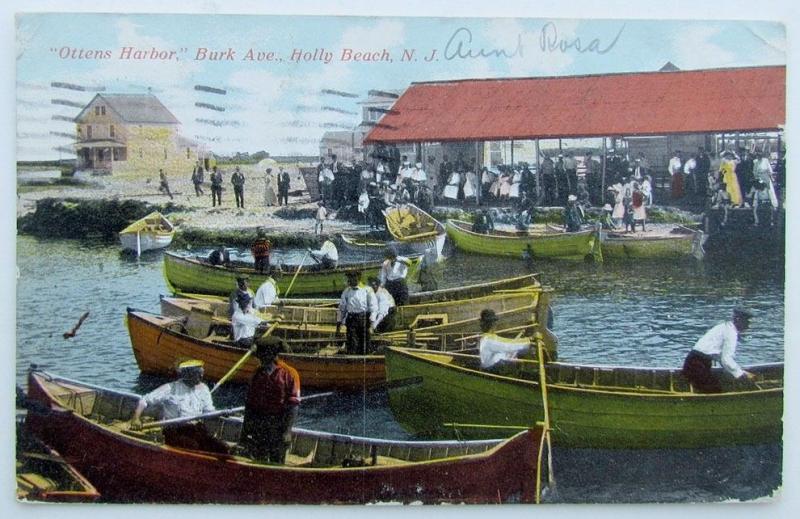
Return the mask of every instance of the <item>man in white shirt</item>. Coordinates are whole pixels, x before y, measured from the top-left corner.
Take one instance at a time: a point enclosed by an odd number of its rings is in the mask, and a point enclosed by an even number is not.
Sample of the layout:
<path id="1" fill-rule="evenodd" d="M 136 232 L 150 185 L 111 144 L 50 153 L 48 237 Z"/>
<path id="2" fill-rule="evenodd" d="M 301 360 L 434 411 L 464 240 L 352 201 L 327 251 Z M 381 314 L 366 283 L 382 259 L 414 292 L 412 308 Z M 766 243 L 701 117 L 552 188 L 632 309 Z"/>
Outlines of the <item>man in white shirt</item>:
<path id="1" fill-rule="evenodd" d="M 374 316 L 371 320 L 371 329 L 377 333 L 384 333 L 394 329 L 396 307 L 394 299 L 390 293 L 384 288 L 380 286 L 380 282 L 376 277 L 372 277 L 367 281 L 375 294 L 377 306 Z"/>
<path id="2" fill-rule="evenodd" d="M 253 302 L 253 306 L 260 311 L 263 311 L 266 307 L 281 303 L 278 297 L 279 291 L 275 277 L 274 270 L 271 268 L 265 281 L 257 290 Z"/>
<path id="3" fill-rule="evenodd" d="M 370 331 L 370 323 L 374 321 L 377 304 L 375 294 L 372 289 L 359 284 L 361 272 L 349 270 L 346 274 L 348 286 L 342 293 L 337 313 L 336 333 L 339 334 L 342 323 L 346 326 L 346 353 L 353 355 L 364 355 L 371 352 Z"/>
<path id="4" fill-rule="evenodd" d="M 385 251 L 385 261 L 383 262 L 379 276 L 381 286 L 385 287 L 392 296 L 397 305 L 405 305 L 408 301 L 408 289 L 406 279 L 410 263 L 409 259 L 403 256 L 398 256 L 394 250 L 390 248 Z"/>
<path id="5" fill-rule="evenodd" d="M 238 306 L 231 319 L 234 343 L 235 346 L 246 349 L 252 347 L 258 327 L 267 323 L 253 313 L 250 295 L 244 294 L 239 297 L 238 301 Z"/>
<path id="6" fill-rule="evenodd" d="M 130 421 L 130 428 L 135 431 L 142 428 L 141 415 L 149 407 L 158 406 L 160 411 L 159 421 L 195 416 L 214 411 L 215 409 L 209 388 L 202 380 L 203 374 L 203 361 L 191 359 L 180 363 L 178 367 L 179 380 L 162 385 L 151 392 L 141 397 Z M 164 440 L 167 445 L 180 448 L 220 453 L 228 453 L 228 448 L 223 442 L 213 437 L 202 423 L 187 423 L 164 426 L 163 430 Z"/>
<path id="7" fill-rule="evenodd" d="M 490 369 L 498 367 L 502 362 L 517 358 L 519 354 L 530 350 L 531 344 L 529 340 L 525 339 L 509 339 L 503 338 L 493 333 L 496 324 L 499 319 L 494 311 L 490 309 L 483 309 L 480 315 L 480 327 L 482 332 L 482 336 L 479 345 L 479 352 L 482 369 Z"/>
<path id="8" fill-rule="evenodd" d="M 314 250 L 308 249 L 314 259 L 321 263 L 322 267 L 326 269 L 331 269 L 336 268 L 338 261 L 338 250 L 333 242 L 328 239 L 320 237 L 321 245 L 320 249 Z"/>
<path id="9" fill-rule="evenodd" d="M 752 314 L 747 310 L 737 307 L 733 312 L 733 319 L 716 325 L 704 334 L 697 342 L 685 359 L 682 372 L 698 392 L 705 393 L 721 393 L 722 389 L 719 377 L 711 371 L 712 360 L 718 360 L 725 371 L 736 379 L 753 379 L 754 375 L 742 369 L 734 359 L 739 335 L 748 329 Z"/>

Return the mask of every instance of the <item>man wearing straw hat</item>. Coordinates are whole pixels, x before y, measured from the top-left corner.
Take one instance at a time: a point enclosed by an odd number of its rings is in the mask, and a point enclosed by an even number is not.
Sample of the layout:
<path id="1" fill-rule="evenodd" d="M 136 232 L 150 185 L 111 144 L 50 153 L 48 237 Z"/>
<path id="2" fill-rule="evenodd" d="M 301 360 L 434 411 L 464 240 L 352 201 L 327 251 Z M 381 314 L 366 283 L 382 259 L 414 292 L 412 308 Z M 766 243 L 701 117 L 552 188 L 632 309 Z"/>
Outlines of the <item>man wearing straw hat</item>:
<path id="1" fill-rule="evenodd" d="M 371 347 L 370 336 L 370 323 L 375 321 L 375 317 L 378 307 L 375 294 L 371 288 L 360 285 L 361 272 L 350 270 L 346 272 L 348 286 L 342 293 L 337 312 L 336 334 L 339 334 L 342 323 L 346 326 L 346 353 L 353 355 L 364 355 L 370 352 Z"/>
<path id="2" fill-rule="evenodd" d="M 180 363 L 177 368 L 180 379 L 161 386 L 140 398 L 130 422 L 130 429 L 137 430 L 142 429 L 141 414 L 149 407 L 158 406 L 160 410 L 160 420 L 167 420 L 195 416 L 211 412 L 215 410 L 210 391 L 207 385 L 202 382 L 204 362 L 190 358 Z M 228 448 L 223 442 L 213 437 L 202 422 L 186 423 L 164 426 L 163 433 L 165 444 L 174 447 L 220 453 L 228 453 Z"/>

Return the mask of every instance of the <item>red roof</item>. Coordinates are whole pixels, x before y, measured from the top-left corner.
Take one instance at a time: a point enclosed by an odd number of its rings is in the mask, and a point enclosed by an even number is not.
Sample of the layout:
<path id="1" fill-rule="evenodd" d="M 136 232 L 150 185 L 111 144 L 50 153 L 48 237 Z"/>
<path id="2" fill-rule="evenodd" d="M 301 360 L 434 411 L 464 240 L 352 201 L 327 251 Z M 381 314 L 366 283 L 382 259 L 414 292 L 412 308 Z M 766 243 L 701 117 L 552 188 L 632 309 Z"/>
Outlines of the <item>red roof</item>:
<path id="1" fill-rule="evenodd" d="M 412 84 L 367 136 L 366 141 L 378 142 L 480 141 L 542 138 L 653 135 L 775 130 L 785 124 L 785 66 L 770 66 L 706 70 L 506 79 L 476 79 Z"/>

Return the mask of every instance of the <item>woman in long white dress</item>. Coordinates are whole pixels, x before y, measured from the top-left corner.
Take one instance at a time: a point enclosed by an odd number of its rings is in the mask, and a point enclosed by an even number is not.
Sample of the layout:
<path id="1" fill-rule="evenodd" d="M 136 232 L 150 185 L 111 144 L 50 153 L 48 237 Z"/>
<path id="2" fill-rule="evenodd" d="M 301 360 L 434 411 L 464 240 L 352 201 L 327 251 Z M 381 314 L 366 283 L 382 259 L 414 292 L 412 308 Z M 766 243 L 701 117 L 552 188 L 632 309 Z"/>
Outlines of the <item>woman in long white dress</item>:
<path id="1" fill-rule="evenodd" d="M 476 199 L 478 191 L 477 184 L 477 174 L 469 170 L 466 174 L 466 178 L 463 189 L 465 199 L 474 198 Z"/>
<path id="2" fill-rule="evenodd" d="M 520 191 L 521 179 L 522 177 L 521 172 L 515 169 L 513 173 L 513 178 L 512 176 L 510 191 L 509 196 L 512 198 L 520 198 Z"/>
<path id="3" fill-rule="evenodd" d="M 443 196 L 448 199 L 457 200 L 458 196 L 459 187 L 461 182 L 461 173 L 457 172 L 453 172 L 450 176 L 448 183 L 443 192 Z"/>
<path id="4" fill-rule="evenodd" d="M 271 173 L 266 173 L 265 178 L 265 191 L 264 196 L 265 206 L 269 207 L 277 205 L 277 197 L 274 184 Z"/>

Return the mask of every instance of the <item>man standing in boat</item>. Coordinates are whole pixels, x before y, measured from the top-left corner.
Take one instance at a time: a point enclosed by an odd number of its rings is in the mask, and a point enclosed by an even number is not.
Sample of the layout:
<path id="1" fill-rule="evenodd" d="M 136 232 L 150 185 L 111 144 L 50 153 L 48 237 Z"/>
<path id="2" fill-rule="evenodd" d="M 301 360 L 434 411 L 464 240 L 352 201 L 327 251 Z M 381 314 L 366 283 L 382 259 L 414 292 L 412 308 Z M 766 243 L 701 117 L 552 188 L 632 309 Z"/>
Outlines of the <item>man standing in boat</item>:
<path id="1" fill-rule="evenodd" d="M 178 365 L 179 380 L 162 385 L 145 396 L 141 397 L 130 421 L 130 429 L 137 430 L 142 428 L 141 415 L 149 406 L 160 406 L 160 420 L 191 417 L 215 411 L 210 391 L 207 385 L 202 382 L 204 362 L 197 360 L 187 360 Z M 187 423 L 164 426 L 163 433 L 165 444 L 173 447 L 219 453 L 228 453 L 228 448 L 223 442 L 213 437 L 202 422 L 198 423 Z"/>
<path id="2" fill-rule="evenodd" d="M 265 230 L 262 228 L 258 228 L 257 233 L 257 237 L 251 247 L 251 253 L 254 259 L 254 265 L 255 269 L 258 273 L 262 274 L 268 270 L 270 266 L 270 262 L 271 242 L 267 239 Z"/>
<path id="3" fill-rule="evenodd" d="M 278 298 L 279 290 L 275 278 L 277 270 L 270 268 L 268 271 L 266 281 L 257 289 L 253 302 L 253 306 L 260 311 L 264 311 L 268 307 L 277 304 L 282 304 Z"/>
<path id="4" fill-rule="evenodd" d="M 565 230 L 567 232 L 577 232 L 581 230 L 582 220 L 580 209 L 576 202 L 578 198 L 574 195 L 570 194 L 567 199 L 567 204 L 564 210 Z"/>
<path id="5" fill-rule="evenodd" d="M 394 329 L 396 309 L 395 301 L 390 293 L 384 288 L 380 286 L 380 281 L 375 277 L 371 277 L 368 281 L 369 285 L 375 293 L 377 308 L 371 321 L 371 329 L 377 333 L 385 333 Z"/>
<path id="6" fill-rule="evenodd" d="M 479 354 L 482 369 L 491 369 L 499 367 L 503 362 L 516 358 L 522 353 L 530 350 L 531 344 L 529 340 L 525 339 L 507 339 L 499 336 L 494 333 L 497 323 L 499 319 L 493 309 L 485 309 L 481 311 L 479 324 L 482 334 L 479 345 Z"/>
<path id="7" fill-rule="evenodd" d="M 405 305 L 408 301 L 408 289 L 406 279 L 410 263 L 409 259 L 403 256 L 399 256 L 392 248 L 388 248 L 385 253 L 385 260 L 382 265 L 379 277 L 382 286 L 385 287 L 392 296 L 397 305 Z"/>
<path id="8" fill-rule="evenodd" d="M 722 393 L 720 378 L 711 371 L 712 360 L 718 361 L 726 372 L 736 379 L 741 380 L 752 380 L 754 375 L 742 369 L 734 359 L 739 336 L 749 328 L 749 323 L 752 316 L 750 311 L 737 307 L 733 312 L 732 320 L 718 324 L 705 333 L 697 342 L 684 361 L 682 373 L 699 393 Z"/>
<path id="9" fill-rule="evenodd" d="M 377 308 L 377 303 L 375 294 L 371 288 L 359 284 L 361 272 L 349 270 L 346 274 L 348 286 L 342 293 L 337 312 L 336 334 L 338 335 L 342 324 L 346 325 L 346 353 L 353 355 L 365 355 L 371 351 L 370 330 L 370 323 L 374 321 Z"/>
<path id="10" fill-rule="evenodd" d="M 263 328 L 268 323 L 253 313 L 253 305 L 251 296 L 247 293 L 240 293 L 237 298 L 237 307 L 232 316 L 231 321 L 234 344 L 237 347 L 245 349 L 252 347 L 259 328 Z"/>
<path id="11" fill-rule="evenodd" d="M 290 445 L 292 427 L 297 417 L 300 400 L 300 377 L 296 370 L 279 359 L 279 355 L 284 351 L 283 340 L 269 336 L 255 345 L 255 355 L 260 364 L 250 382 L 245 407 L 240 444 L 244 449 L 246 454 L 256 460 L 284 464 L 286 452 Z"/>

